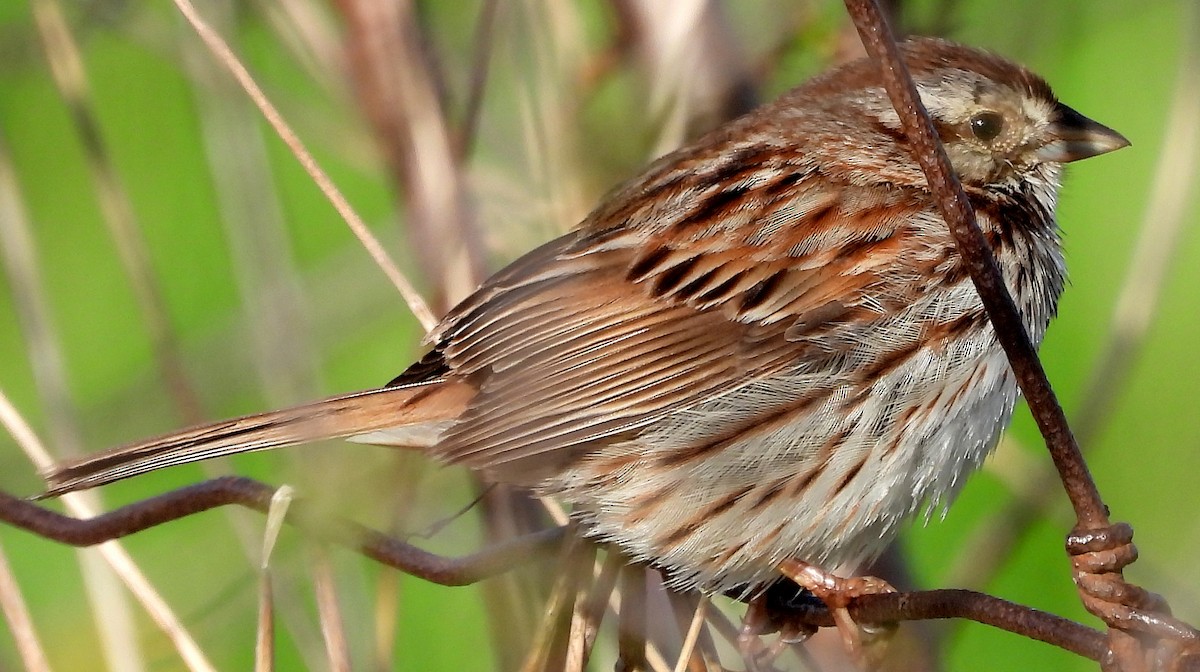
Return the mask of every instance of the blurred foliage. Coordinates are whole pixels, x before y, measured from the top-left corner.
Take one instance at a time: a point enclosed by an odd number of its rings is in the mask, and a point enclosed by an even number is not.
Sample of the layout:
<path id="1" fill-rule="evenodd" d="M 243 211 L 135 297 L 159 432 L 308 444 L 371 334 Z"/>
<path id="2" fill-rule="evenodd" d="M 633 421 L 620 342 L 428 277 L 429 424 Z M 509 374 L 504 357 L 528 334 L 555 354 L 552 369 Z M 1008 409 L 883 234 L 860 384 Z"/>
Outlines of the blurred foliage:
<path id="1" fill-rule="evenodd" d="M 206 154 L 197 99 L 206 94 L 184 64 L 185 45 L 195 54 L 195 37 L 168 4 L 95 0 L 65 5 L 81 49 L 103 141 L 132 202 L 188 373 L 208 418 L 252 411 L 278 403 L 384 383 L 420 354 L 420 328 L 280 142 L 264 132 L 271 182 L 286 225 L 286 256 L 295 267 L 311 332 L 295 336 L 313 342 L 311 386 L 285 399 L 267 393 L 250 344 L 250 326 Z M 954 38 L 1006 53 L 1044 75 L 1068 104 L 1128 135 L 1134 148 L 1073 167 L 1059 210 L 1073 279 L 1043 350 L 1046 367 L 1069 411 L 1084 395 L 1144 214 L 1174 84 L 1189 0 L 1064 0 L 925 0 L 906 4 L 905 17 L 915 26 L 941 26 Z M 53 82 L 25 0 L 0 2 L 0 147 L 12 162 L 36 241 L 37 259 L 84 444 L 91 450 L 176 427 L 183 422 L 156 372 L 152 344 L 102 218 L 76 128 Z M 586 58 L 611 46 L 613 19 L 604 2 L 503 4 L 477 145 L 468 169 L 474 207 L 498 265 L 574 222 L 554 219 L 555 201 L 574 188 L 582 208 L 650 158 L 660 127 L 636 72 L 618 67 L 579 101 L 567 152 L 570 181 L 542 154 L 551 143 L 535 131 L 545 98 L 575 92 L 574 84 L 543 75 L 554 64 L 537 32 L 553 19 Z M 1159 315 L 1133 366 L 1102 432 L 1088 450 L 1090 464 L 1115 518 L 1133 523 L 1143 557 L 1127 574 L 1170 598 L 1180 617 L 1200 621 L 1199 523 L 1200 415 L 1194 409 L 1200 381 L 1194 338 L 1200 326 L 1194 287 L 1200 285 L 1200 241 L 1188 225 L 1167 281 Z M 352 202 L 403 261 L 403 197 L 393 194 L 346 80 L 318 78 L 279 32 L 274 3 L 241 3 L 224 33 Z M 249 669 L 254 639 L 256 536 L 260 518 L 212 513 L 129 538 L 125 543 L 220 669 Z M 361 446 L 338 445 L 234 458 L 231 469 L 268 481 L 303 483 L 306 495 L 348 516 L 379 523 L 400 497 L 388 483 L 420 467 L 412 460 Z M 1 527 L 0 538 L 56 669 L 103 669 L 100 647 L 74 551 Z M 733 31 L 764 77 L 764 95 L 776 94 L 818 70 L 846 22 L 838 3 L 741 0 L 724 4 Z M 479 591 L 441 588 L 404 578 L 396 631 L 396 670 L 488 670 L 492 666 Z M 920 585 L 938 588 L 979 523 L 1009 500 L 1026 464 L 1047 460 L 1032 422 L 1022 412 L 1012 431 L 1015 442 L 969 485 L 943 521 L 913 528 L 904 545 Z M 1061 501 L 1020 545 L 987 590 L 1006 598 L 1093 623 L 1078 607 L 1062 547 L 1071 519 Z M 946 670 L 1094 669 L 1094 665 L 1046 646 L 969 624 L 946 645 Z M 305 576 L 311 555 L 296 535 L 286 535 L 278 564 L 292 614 L 280 642 L 278 670 L 323 662 Z M 420 2 L 458 114 L 466 89 L 480 2 Z M 0 278 L 0 386 L 43 436 L 50 436 L 7 275 Z M 334 553 L 343 612 L 356 660 L 367 660 L 373 647 L 373 586 L 382 570 L 347 553 Z M 406 529 L 420 529 L 471 501 L 463 474 L 428 468 L 403 517 Z M 109 508 L 204 478 L 209 468 L 196 465 L 108 487 L 103 498 Z M 0 439 L 0 489 L 33 494 L 40 482 L 12 440 Z M 135 617 L 149 670 L 183 669 L 166 641 L 140 611 Z M 427 543 L 434 550 L 461 554 L 479 547 L 478 521 L 468 517 Z M 10 636 L 0 636 L 0 670 L 19 667 Z M 1200 221 L 1194 193 L 1189 222 Z"/>

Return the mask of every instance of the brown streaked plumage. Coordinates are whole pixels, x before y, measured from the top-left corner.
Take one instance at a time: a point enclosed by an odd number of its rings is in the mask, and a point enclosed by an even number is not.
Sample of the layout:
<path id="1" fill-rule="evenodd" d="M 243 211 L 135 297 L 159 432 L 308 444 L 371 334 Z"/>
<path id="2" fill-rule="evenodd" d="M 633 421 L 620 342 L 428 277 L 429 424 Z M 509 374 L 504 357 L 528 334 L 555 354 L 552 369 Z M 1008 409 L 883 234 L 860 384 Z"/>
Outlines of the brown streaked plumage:
<path id="1" fill-rule="evenodd" d="M 47 475 L 51 494 L 90 487 L 152 469 L 225 454 L 333 437 L 420 448 L 437 459 L 566 500 L 585 532 L 665 569 L 677 587 L 723 590 L 772 582 L 785 559 L 826 566 L 876 553 L 920 506 L 945 503 L 990 450 L 1010 415 L 1018 393 L 1008 366 L 871 63 L 860 61 L 838 68 L 655 162 L 640 176 L 615 189 L 573 233 L 543 245 L 499 272 L 450 313 L 430 335 L 432 351 L 386 388 L 189 430 L 64 464 Z M 1124 138 L 1060 104 L 1040 77 L 996 56 L 942 41 L 916 39 L 902 49 L 1034 341 L 1040 342 L 1063 289 L 1065 270 L 1053 216 L 1061 164 L 1125 146 Z"/>

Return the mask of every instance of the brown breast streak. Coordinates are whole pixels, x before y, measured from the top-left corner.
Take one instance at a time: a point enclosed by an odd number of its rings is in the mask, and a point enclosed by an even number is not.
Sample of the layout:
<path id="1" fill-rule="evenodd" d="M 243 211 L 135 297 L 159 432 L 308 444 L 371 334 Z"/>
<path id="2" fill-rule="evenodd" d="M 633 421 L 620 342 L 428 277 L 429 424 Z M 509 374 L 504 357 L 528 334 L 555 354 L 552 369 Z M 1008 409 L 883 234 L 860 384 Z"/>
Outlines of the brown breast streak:
<path id="1" fill-rule="evenodd" d="M 719 452 L 752 435 L 770 432 L 788 424 L 795 416 L 805 413 L 814 405 L 828 398 L 833 390 L 823 390 L 818 394 L 812 394 L 800 398 L 775 410 L 769 414 L 758 416 L 705 443 L 675 451 L 658 459 L 657 464 L 663 467 L 678 467 L 686 463 L 704 458 L 712 454 Z"/>
<path id="2" fill-rule="evenodd" d="M 873 453 L 869 450 L 858 463 L 844 474 L 835 487 L 833 493 L 835 495 L 841 494 L 844 489 L 848 486 L 861 471 L 867 462 L 871 457 Z"/>
<path id="3" fill-rule="evenodd" d="M 920 341 L 914 341 L 898 347 L 884 354 L 862 372 L 859 379 L 868 384 L 884 376 L 898 368 L 920 351 L 924 344 Z"/>
<path id="4" fill-rule="evenodd" d="M 674 529 L 668 536 L 660 540 L 659 548 L 665 551 L 672 548 L 680 543 L 697 530 L 706 522 L 731 508 L 757 486 L 751 485 L 737 490 L 714 502 L 691 516 Z"/>

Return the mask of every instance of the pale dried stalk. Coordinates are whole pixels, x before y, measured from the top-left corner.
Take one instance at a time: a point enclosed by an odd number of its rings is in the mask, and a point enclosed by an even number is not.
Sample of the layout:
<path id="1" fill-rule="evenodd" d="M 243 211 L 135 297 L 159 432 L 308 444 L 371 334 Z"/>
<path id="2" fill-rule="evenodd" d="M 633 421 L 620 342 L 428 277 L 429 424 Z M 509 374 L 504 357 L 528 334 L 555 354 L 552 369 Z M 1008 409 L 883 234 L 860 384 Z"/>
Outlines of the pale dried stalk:
<path id="1" fill-rule="evenodd" d="M 1132 259 L 1115 308 L 1099 362 L 1093 370 L 1074 427 L 1080 442 L 1086 446 L 1092 441 L 1103 424 L 1140 348 L 1156 315 L 1168 272 L 1173 270 L 1181 236 L 1188 221 L 1188 207 L 1196 188 L 1197 163 L 1200 158 L 1200 64 L 1200 4 L 1184 3 L 1185 20 L 1181 22 L 1182 44 L 1172 102 L 1167 114 L 1162 144 L 1153 176 L 1151 193 L 1146 205 Z"/>
<path id="2" fill-rule="evenodd" d="M 96 191 L 102 217 L 115 246 L 124 272 L 134 293 L 144 326 L 150 337 L 159 373 L 181 416 L 189 423 L 199 422 L 203 415 L 198 397 L 184 370 L 177 337 L 168 317 L 165 300 L 157 285 L 145 239 L 141 233 L 130 197 L 121 181 L 100 133 L 81 55 L 57 0 L 37 0 L 32 4 L 33 14 L 51 69 L 51 74 L 79 132 L 91 179 Z"/>
<path id="3" fill-rule="evenodd" d="M 187 668 L 195 672 L 216 672 L 195 641 L 161 596 L 146 578 L 119 542 L 112 541 L 99 545 L 95 549 L 142 605 L 152 619 L 173 644 Z M 52 464 L 53 460 L 30 427 L 0 388 L 0 421 L 31 461 L 40 469 L 44 470 Z M 76 518 L 91 518 L 98 514 L 97 508 L 77 492 L 60 498 L 68 510 Z M 106 612 L 106 618 L 117 618 Z"/>
<path id="4" fill-rule="evenodd" d="M 344 82 L 341 78 L 344 52 L 337 26 L 328 13 L 327 4 L 310 0 L 281 0 L 272 7 L 273 11 L 265 11 L 265 18 L 272 27 L 273 34 L 279 37 L 291 55 L 303 68 L 306 73 L 326 91 L 344 92 Z"/>
<path id="5" fill-rule="evenodd" d="M 673 672 L 686 672 L 694 650 L 700 637 L 701 631 L 706 621 L 706 616 L 709 603 L 709 598 L 705 595 L 701 595 L 682 645 L 675 668 Z"/>
<path id="6" fill-rule="evenodd" d="M 246 368 L 257 373 L 257 386 L 272 407 L 283 406 L 319 396 L 323 386 L 305 288 L 293 259 L 293 253 L 256 109 L 201 42 L 182 38 L 179 50 L 190 74 L 204 147 L 241 306 L 241 313 L 250 342 Z M 304 634 L 316 630 L 302 603 L 301 577 L 280 573 L 271 577 L 273 606 L 281 627 L 290 630 L 306 666 L 319 665 L 326 655 L 317 638 Z M 248 557 L 257 557 L 255 547 L 258 533 L 245 512 L 234 509 L 226 514 Z M 213 0 L 205 4 L 210 25 L 225 33 L 234 24 L 232 2 Z M 223 466 L 205 465 L 207 475 L 214 476 Z M 193 30 L 181 22 L 180 32 Z"/>
<path id="7" fill-rule="evenodd" d="M 218 61 L 225 65 L 311 178 L 343 219 L 378 266 L 390 280 L 425 330 L 431 330 L 437 322 L 424 300 L 387 254 L 381 244 L 319 165 L 303 143 L 286 122 L 224 41 L 199 15 L 189 0 L 174 0 L 175 4 Z"/>
<path id="8" fill-rule="evenodd" d="M 53 438 L 60 448 L 77 453 L 81 442 L 75 413 L 68 390 L 64 361 L 39 270 L 31 227 L 23 208 L 14 173 L 4 146 L 0 144 L 0 252 L 3 256 L 3 265 L 12 285 L 21 329 L 26 345 L 40 399 L 48 414 Z M 111 573 L 102 567 L 95 553 L 81 552 L 77 555 L 105 656 L 109 668 L 136 671 L 144 667 L 127 595 L 119 589 Z M 41 469 L 50 463 L 49 455 L 42 455 Z M 94 498 L 83 498 L 77 502 L 95 502 Z"/>
<path id="9" fill-rule="evenodd" d="M 228 78 L 198 41 L 183 38 L 180 50 L 191 77 L 202 139 L 240 300 L 251 341 L 253 366 L 267 401 L 274 407 L 292 404 L 318 396 L 321 389 L 318 359 L 312 341 L 311 318 L 294 256 L 258 116 L 234 81 Z M 210 0 L 206 5 L 212 24 L 224 30 L 233 26 L 233 2 Z"/>
<path id="10" fill-rule="evenodd" d="M 255 654 L 256 672 L 269 672 L 274 669 L 274 603 L 270 562 L 289 507 L 294 497 L 294 491 L 289 485 L 280 486 L 272 498 L 262 539 L 260 570 L 260 585 L 257 632 Z"/>
<path id="11" fill-rule="evenodd" d="M 570 612 L 572 620 L 576 611 L 575 604 L 579 595 L 579 579 L 581 575 L 577 567 L 579 563 L 584 562 L 591 566 L 595 550 L 583 540 L 573 535 L 563 546 L 558 565 L 559 571 L 544 609 L 542 618 L 524 663 L 520 666 L 521 672 L 541 672 L 552 668 L 554 647 L 565 612 Z"/>
<path id="12" fill-rule="evenodd" d="M 590 660 L 591 652 L 594 646 L 601 622 L 609 608 L 609 606 L 620 570 L 625 563 L 622 557 L 615 553 L 608 552 L 603 563 L 598 567 L 593 569 L 593 580 L 584 604 L 581 618 L 583 633 L 581 657 L 585 661 Z"/>
<path id="13" fill-rule="evenodd" d="M 314 551 L 313 568 L 313 580 L 322 632 L 328 657 L 329 668 L 334 672 L 348 672 L 352 669 L 350 656 L 343 619 L 339 605 L 333 569 L 325 548 L 319 545 Z"/>
<path id="14" fill-rule="evenodd" d="M 656 156 L 673 150 L 686 140 L 691 112 L 690 108 L 695 94 L 702 43 L 695 39 L 695 34 L 699 32 L 704 15 L 710 10 L 710 4 L 703 0 L 675 0 L 671 2 L 631 3 L 647 15 L 642 24 L 645 30 L 655 29 L 656 34 L 647 36 L 642 42 L 657 51 L 652 57 L 653 78 L 649 99 L 649 110 L 652 117 L 665 119 L 652 152 Z"/>
<path id="15" fill-rule="evenodd" d="M 206 157 L 241 306 L 240 315 L 250 342 L 245 367 L 236 367 L 239 372 L 256 371 L 258 388 L 273 408 L 320 396 L 321 376 L 305 290 L 293 259 L 293 254 L 257 111 L 199 41 L 188 39 L 191 28 L 180 22 L 179 51 L 189 74 Z M 282 573 L 263 579 L 263 590 L 269 590 L 272 614 L 281 616 L 280 625 L 291 631 L 305 665 L 316 666 L 325 656 L 316 638 L 304 634 L 315 629 L 301 601 L 303 593 L 295 584 L 302 579 Z M 250 563 L 258 559 L 259 525 L 244 511 L 234 508 L 224 512 Z M 224 31 L 234 24 L 232 0 L 211 0 L 205 5 L 211 24 Z M 224 460 L 202 466 L 209 477 L 230 473 Z M 240 335 L 236 342 L 244 348 L 247 340 Z M 200 356 L 196 361 L 214 361 Z"/>
<path id="16" fill-rule="evenodd" d="M 531 35 L 528 44 L 533 53 L 536 71 L 529 87 L 521 95 L 526 153 L 532 181 L 545 187 L 545 219 L 554 235 L 558 235 L 583 218 L 590 208 L 590 198 L 586 194 L 582 180 L 581 155 L 575 102 L 581 99 L 575 76 L 584 60 L 582 20 L 574 4 L 539 0 L 527 0 L 524 16 Z"/>
<path id="17" fill-rule="evenodd" d="M 594 638 L 598 625 L 595 614 L 588 609 L 589 603 L 588 597 L 596 587 L 588 581 L 588 585 L 578 585 L 574 600 L 567 645 L 567 649 L 563 668 L 564 672 L 584 672 L 590 657 L 590 647 L 588 643 L 589 638 Z M 597 560 L 593 558 L 593 565 Z"/>
<path id="18" fill-rule="evenodd" d="M 410 0 L 380 3 L 373 0 L 341 0 L 338 4 L 344 19 L 349 67 L 362 110 L 374 128 L 377 142 L 398 192 L 406 195 L 408 238 L 424 277 L 437 288 L 435 306 L 441 313 L 470 293 L 486 274 L 483 248 L 467 206 L 466 187 L 460 167 L 457 144 L 447 119 L 443 100 L 444 78 L 436 58 L 430 55 L 434 39 L 424 33 L 418 10 Z"/>
<path id="19" fill-rule="evenodd" d="M 19 584 L 13 575 L 2 547 L 0 547 L 0 611 L 3 611 L 18 652 L 27 672 L 50 672 L 51 668 L 32 622 L 29 612 L 21 593 Z"/>
<path id="20" fill-rule="evenodd" d="M 255 672 L 273 672 L 275 668 L 274 594 L 271 577 L 268 571 L 264 571 L 260 574 L 255 647 Z"/>

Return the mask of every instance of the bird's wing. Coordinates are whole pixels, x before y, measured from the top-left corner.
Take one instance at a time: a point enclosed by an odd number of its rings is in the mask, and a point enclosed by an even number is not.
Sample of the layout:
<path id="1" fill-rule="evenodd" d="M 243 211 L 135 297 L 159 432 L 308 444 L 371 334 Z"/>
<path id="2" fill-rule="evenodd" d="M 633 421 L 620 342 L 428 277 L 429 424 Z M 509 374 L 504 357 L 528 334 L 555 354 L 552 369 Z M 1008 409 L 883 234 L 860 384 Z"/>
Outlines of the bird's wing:
<path id="1" fill-rule="evenodd" d="M 670 218 L 671 227 L 629 225 L 636 212 L 611 215 L 623 224 L 607 229 L 594 225 L 541 247 L 495 276 L 436 329 L 434 357 L 480 390 L 433 450 L 441 459 L 489 472 L 497 480 L 533 485 L 599 443 L 634 434 L 657 419 L 756 380 L 808 362 L 836 367 L 841 346 L 824 336 L 858 326 L 866 329 L 885 309 L 905 300 L 892 274 L 914 237 L 905 234 L 914 214 L 911 196 L 891 204 L 865 199 L 870 191 L 844 186 L 835 191 L 797 186 L 783 173 L 775 179 L 788 182 L 775 201 L 744 192 L 699 194 L 695 204 Z"/>

